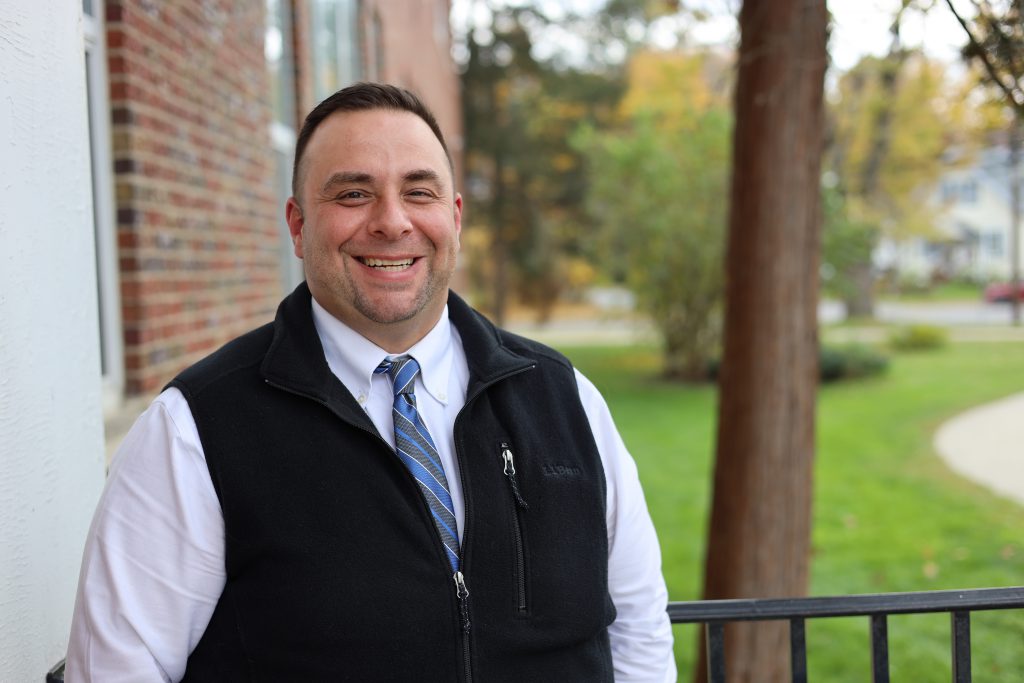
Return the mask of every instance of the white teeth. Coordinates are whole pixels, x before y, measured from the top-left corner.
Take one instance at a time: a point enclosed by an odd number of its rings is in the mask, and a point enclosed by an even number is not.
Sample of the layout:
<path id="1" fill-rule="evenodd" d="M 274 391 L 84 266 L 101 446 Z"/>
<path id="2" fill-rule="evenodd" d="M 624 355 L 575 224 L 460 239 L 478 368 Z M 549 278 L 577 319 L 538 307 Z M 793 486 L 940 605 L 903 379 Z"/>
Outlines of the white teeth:
<path id="1" fill-rule="evenodd" d="M 413 259 L 392 260 L 372 258 L 362 258 L 361 260 L 365 265 L 376 268 L 380 268 L 385 270 L 394 271 L 401 270 L 410 266 L 413 264 Z"/>

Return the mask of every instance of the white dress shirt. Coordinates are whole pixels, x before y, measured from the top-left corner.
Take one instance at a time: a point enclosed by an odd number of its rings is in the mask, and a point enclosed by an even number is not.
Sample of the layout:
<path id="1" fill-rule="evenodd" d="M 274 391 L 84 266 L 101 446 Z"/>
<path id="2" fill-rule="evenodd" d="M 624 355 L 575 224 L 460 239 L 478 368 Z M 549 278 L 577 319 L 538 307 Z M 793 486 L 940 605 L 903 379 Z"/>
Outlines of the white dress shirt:
<path id="1" fill-rule="evenodd" d="M 184 674 L 187 659 L 203 634 L 225 584 L 224 523 L 193 417 L 184 396 L 174 388 L 162 392 L 132 426 L 115 457 L 86 542 L 72 626 L 64 680 L 101 682 L 178 681 Z M 601 457 L 607 482 L 607 524 L 609 548 L 608 588 L 618 616 L 609 629 L 616 682 L 669 683 L 676 680 L 671 628 L 666 613 L 667 593 L 660 566 L 660 551 L 633 460 L 617 432 L 606 404 L 594 386 L 577 370 L 577 384 Z M 418 410 L 433 438 L 447 475 L 460 538 L 464 527 L 464 504 L 453 438 L 454 421 L 465 402 L 469 373 L 461 341 L 445 310 L 438 324 L 407 352 L 422 366 L 415 385 Z M 313 317 L 329 367 L 365 410 L 382 437 L 395 446 L 391 413 L 393 397 L 387 377 L 372 372 L 389 354 L 327 313 L 313 300 Z"/>

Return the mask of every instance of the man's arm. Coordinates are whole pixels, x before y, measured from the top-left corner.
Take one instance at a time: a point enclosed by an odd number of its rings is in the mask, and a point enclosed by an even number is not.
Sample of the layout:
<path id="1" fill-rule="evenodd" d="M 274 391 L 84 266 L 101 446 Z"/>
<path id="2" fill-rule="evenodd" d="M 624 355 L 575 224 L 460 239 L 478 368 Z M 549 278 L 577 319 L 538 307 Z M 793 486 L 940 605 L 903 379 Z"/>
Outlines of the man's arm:
<path id="1" fill-rule="evenodd" d="M 84 681 L 179 681 L 184 675 L 187 658 L 205 630 L 225 583 L 223 519 L 188 404 L 176 389 L 162 393 L 131 428 L 116 456 L 87 538 L 75 606 L 65 674 L 69 683 Z"/>
<path id="2" fill-rule="evenodd" d="M 616 429 L 606 403 L 592 383 L 577 371 L 576 375 L 582 401 L 598 446 L 605 471 L 608 489 L 607 521 L 609 541 L 609 591 L 617 612 L 617 618 L 609 628 L 616 683 L 674 683 L 676 676 L 671 625 L 666 612 L 667 592 L 661 569 L 660 550 L 654 527 L 649 515 L 635 464 Z"/>

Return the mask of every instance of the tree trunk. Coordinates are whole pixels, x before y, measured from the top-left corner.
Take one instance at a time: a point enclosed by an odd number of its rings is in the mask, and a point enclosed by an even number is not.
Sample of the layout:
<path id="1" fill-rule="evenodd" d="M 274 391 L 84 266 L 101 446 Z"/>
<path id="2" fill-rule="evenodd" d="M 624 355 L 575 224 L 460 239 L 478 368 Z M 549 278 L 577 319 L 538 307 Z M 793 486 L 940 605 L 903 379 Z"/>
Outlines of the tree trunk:
<path id="1" fill-rule="evenodd" d="M 821 218 L 819 182 L 824 122 L 822 93 L 826 58 L 826 0 L 762 0 L 745 2 L 740 15 L 741 41 L 736 99 L 732 192 L 726 267 L 726 311 L 713 498 L 705 573 L 704 599 L 792 596 L 806 594 L 808 578 L 817 357 L 817 308 Z M 784 624 L 728 627 L 726 654 L 728 682 L 779 683 L 789 680 L 788 639 Z M 706 681 L 704 647 L 695 680 Z"/>

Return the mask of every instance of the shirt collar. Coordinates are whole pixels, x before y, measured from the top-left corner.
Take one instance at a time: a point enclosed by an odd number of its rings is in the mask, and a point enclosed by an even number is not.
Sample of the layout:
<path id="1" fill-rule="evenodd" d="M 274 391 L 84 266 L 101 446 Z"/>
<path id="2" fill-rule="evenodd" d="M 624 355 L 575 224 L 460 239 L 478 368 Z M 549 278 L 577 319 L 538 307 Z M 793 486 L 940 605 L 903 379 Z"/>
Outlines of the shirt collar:
<path id="1" fill-rule="evenodd" d="M 390 354 L 330 314 L 313 298 L 312 309 L 314 324 L 323 347 L 327 363 L 331 370 L 362 405 L 368 400 L 373 384 L 373 371 L 387 356 L 410 355 L 420 364 L 422 385 L 432 397 L 441 403 L 447 405 L 449 398 L 447 394 L 448 382 L 451 373 L 453 348 L 451 323 L 446 305 L 438 322 L 422 339 L 402 354 Z"/>

